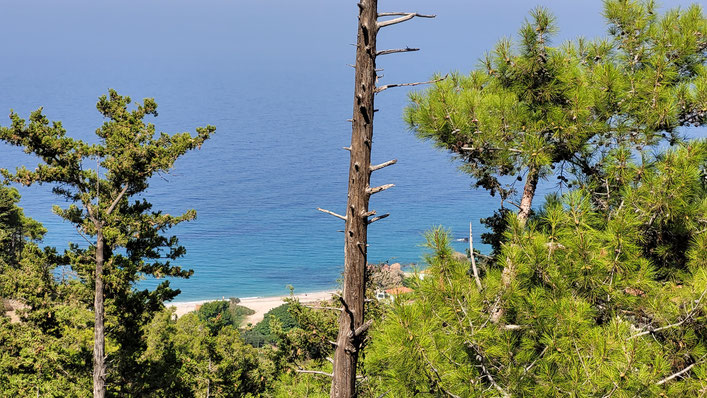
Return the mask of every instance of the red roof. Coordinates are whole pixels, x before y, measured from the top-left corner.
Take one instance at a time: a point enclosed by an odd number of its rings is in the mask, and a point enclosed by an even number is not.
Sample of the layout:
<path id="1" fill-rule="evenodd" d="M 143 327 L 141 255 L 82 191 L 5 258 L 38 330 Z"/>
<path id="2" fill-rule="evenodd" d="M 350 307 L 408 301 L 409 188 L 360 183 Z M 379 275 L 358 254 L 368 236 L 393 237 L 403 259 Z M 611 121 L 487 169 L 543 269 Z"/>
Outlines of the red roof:
<path id="1" fill-rule="evenodd" d="M 397 287 L 389 289 L 388 288 L 385 292 L 389 294 L 390 295 L 396 295 L 413 292 L 413 290 L 407 287 L 401 286 L 402 287 Z"/>

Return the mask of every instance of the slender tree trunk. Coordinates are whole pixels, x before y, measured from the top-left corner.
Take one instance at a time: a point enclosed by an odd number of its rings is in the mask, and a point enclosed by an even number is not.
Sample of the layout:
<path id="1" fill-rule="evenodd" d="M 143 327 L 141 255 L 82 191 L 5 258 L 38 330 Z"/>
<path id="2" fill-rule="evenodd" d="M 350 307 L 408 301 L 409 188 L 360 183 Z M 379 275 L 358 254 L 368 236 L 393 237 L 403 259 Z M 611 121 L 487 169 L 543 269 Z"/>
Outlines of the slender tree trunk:
<path id="1" fill-rule="evenodd" d="M 104 262 L 104 240 L 102 231 L 102 227 L 98 227 L 96 239 L 96 253 L 95 286 L 94 311 L 95 314 L 93 365 L 93 394 L 94 398 L 104 398 L 106 393 L 105 379 L 106 377 L 105 354 L 104 314 L 104 292 L 103 279 L 102 275 Z"/>
<path id="2" fill-rule="evenodd" d="M 517 217 L 522 224 L 525 224 L 529 216 L 539 177 L 539 173 L 538 169 L 531 167 L 528 172 L 520 205 L 520 209 Z M 512 281 L 515 277 L 515 270 L 509 259 L 503 270 L 501 279 L 502 283 L 502 292 L 507 290 L 511 285 Z M 491 308 L 491 320 L 494 324 L 500 322 L 505 313 L 501 299 L 501 294 L 500 292 Z"/>
<path id="3" fill-rule="evenodd" d="M 520 205 L 520 209 L 518 215 L 519 220 L 523 223 L 525 223 L 529 216 L 539 177 L 539 170 L 535 168 L 531 167 L 529 170 L 524 188 L 523 194 Z"/>
<path id="4" fill-rule="evenodd" d="M 347 207 L 345 233 L 345 266 L 342 298 L 344 307 L 339 319 L 339 327 L 336 350 L 334 357 L 333 378 L 330 396 L 334 398 L 347 398 L 355 396 L 356 368 L 361 341 L 360 334 L 356 331 L 363 326 L 364 317 L 365 279 L 365 269 L 367 265 L 367 244 L 368 208 L 370 195 L 371 151 L 373 128 L 375 85 L 376 74 L 375 69 L 377 22 L 377 0 L 361 0 L 359 4 L 359 18 L 357 43 L 354 99 Z"/>
<path id="5" fill-rule="evenodd" d="M 211 356 L 209 353 L 208 370 L 207 383 L 206 398 L 210 398 L 210 391 L 211 365 L 212 364 L 211 360 Z"/>

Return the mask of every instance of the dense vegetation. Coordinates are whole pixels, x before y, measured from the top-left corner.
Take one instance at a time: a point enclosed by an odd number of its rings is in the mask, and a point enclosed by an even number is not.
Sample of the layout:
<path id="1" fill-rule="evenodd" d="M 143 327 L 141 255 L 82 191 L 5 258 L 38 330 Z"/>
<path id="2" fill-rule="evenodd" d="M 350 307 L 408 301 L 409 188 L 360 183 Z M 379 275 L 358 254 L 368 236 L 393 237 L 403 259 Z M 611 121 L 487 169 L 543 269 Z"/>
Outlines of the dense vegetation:
<path id="1" fill-rule="evenodd" d="M 502 196 L 503 208 L 487 219 L 492 254 L 469 253 L 478 265 L 478 284 L 469 259 L 451 250 L 448 232 L 439 226 L 427 234 L 426 277 L 406 277 L 392 266 L 368 267 L 365 317 L 374 321 L 359 354 L 357 385 L 359 397 L 449 396 L 701 396 L 707 394 L 707 140 L 685 140 L 681 135 L 685 126 L 704 126 L 707 109 L 707 22 L 699 6 L 658 14 L 652 2 L 609 0 L 604 3 L 610 37 L 593 41 L 580 40 L 552 48 L 553 19 L 548 10 L 536 9 L 521 30 L 519 45 L 503 40 L 480 68 L 467 76 L 455 75 L 411 96 L 405 118 L 419 136 L 453 152 L 476 184 Z M 341 302 L 338 298 L 307 306 L 293 299 L 269 312 L 261 323 L 249 326 L 243 319 L 253 313 L 235 300 L 206 303 L 197 311 L 177 318 L 163 303 L 179 294 L 165 283 L 153 291 L 136 289 L 135 282 L 145 275 L 187 276 L 191 273 L 170 263 L 185 253 L 176 238 L 161 236 L 171 225 L 193 218 L 193 213 L 175 217 L 152 210 L 148 202 L 130 197 L 145 190 L 151 172 L 170 168 L 177 156 L 204 143 L 214 128 L 199 129 L 199 135 L 154 136 L 154 127 L 142 119 L 157 112 L 151 99 L 128 111 L 129 99 L 112 92 L 97 104 L 108 121 L 97 131 L 103 144 L 91 145 L 66 137 L 60 123 L 50 123 L 38 110 L 27 123 L 13 113 L 11 126 L 0 129 L 0 139 L 35 153 L 45 162 L 36 170 L 2 171 L 9 183 L 58 183 L 53 190 L 76 205 L 55 211 L 93 240 L 104 239 L 105 317 L 96 316 L 96 245 L 72 246 L 63 253 L 40 244 L 46 229 L 23 213 L 17 188 L 0 186 L 0 397 L 86 397 L 95 386 L 95 325 L 105 319 L 106 394 L 117 397 L 155 397 L 328 396 Z M 552 176 L 561 182 L 541 206 L 529 211 L 537 184 Z M 376 291 L 403 284 L 413 290 L 390 300 L 375 300 Z M 103 158 L 103 173 L 81 168 L 85 157 Z M 525 180 L 522 192 L 515 192 L 514 181 Z M 517 200 L 518 214 L 504 206 Z"/>

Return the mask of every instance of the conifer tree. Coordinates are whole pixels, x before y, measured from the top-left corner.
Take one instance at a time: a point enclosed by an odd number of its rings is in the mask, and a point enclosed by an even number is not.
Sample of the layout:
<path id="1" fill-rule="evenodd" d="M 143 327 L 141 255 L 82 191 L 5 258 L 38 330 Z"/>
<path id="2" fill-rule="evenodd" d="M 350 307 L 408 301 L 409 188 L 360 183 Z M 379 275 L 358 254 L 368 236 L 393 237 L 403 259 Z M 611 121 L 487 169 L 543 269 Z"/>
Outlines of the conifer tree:
<path id="1" fill-rule="evenodd" d="M 629 161 L 629 171 L 634 177 L 620 188 L 622 206 L 607 210 L 592 201 L 588 190 L 580 188 L 548 201 L 538 216 L 523 224 L 513 217 L 495 267 L 487 268 L 483 280 L 484 290 L 479 290 L 468 275 L 468 265 L 453 258 L 447 232 L 435 229 L 428 238 L 430 275 L 416 284 L 415 291 L 385 316 L 383 324 L 372 330 L 372 346 L 368 349 L 367 369 L 380 390 L 399 396 L 427 393 L 443 396 L 696 396 L 705 392 L 703 382 L 707 366 L 705 323 L 707 312 L 707 271 L 704 253 L 707 249 L 707 141 L 689 142 L 641 165 Z M 491 322 L 495 301 L 502 300 L 506 309 L 500 323 Z M 505 287 L 500 266 L 514 270 L 510 288 Z"/>
<path id="2" fill-rule="evenodd" d="M 153 291 L 135 291 L 132 284 L 144 276 L 163 276 L 186 277 L 192 273 L 170 263 L 185 253 L 175 237 L 166 237 L 161 234 L 174 225 L 195 218 L 194 210 L 175 216 L 152 210 L 149 202 L 137 198 L 148 188 L 149 178 L 157 173 L 169 171 L 178 157 L 192 149 L 199 148 L 215 129 L 211 126 L 198 128 L 196 137 L 186 133 L 171 135 L 163 133 L 156 135 L 154 125 L 142 121 L 148 115 L 157 116 L 157 105 L 153 99 L 146 99 L 133 110 L 128 109 L 131 99 L 112 91 L 98 99 L 97 110 L 108 120 L 95 132 L 100 143 L 92 144 L 68 137 L 60 122 L 50 122 L 40 109 L 32 113 L 28 122 L 11 112 L 11 126 L 0 128 L 0 139 L 38 156 L 41 161 L 34 171 L 21 166 L 14 173 L 1 170 L 6 179 L 25 185 L 49 183 L 53 185 L 53 192 L 71 203 L 67 208 L 54 207 L 55 213 L 75 225 L 81 235 L 95 238 L 86 249 L 72 244 L 69 255 L 72 266 L 86 284 L 93 287 L 94 337 L 93 362 L 93 397 L 104 397 L 106 393 L 106 357 L 114 355 L 115 347 L 106 353 L 105 324 L 107 319 L 114 328 L 120 350 L 132 350 L 136 332 L 149 316 L 161 308 L 163 301 L 173 298 L 179 292 L 169 288 L 168 281 L 163 282 Z M 121 378 L 130 367 L 124 367 L 117 372 Z M 106 302 L 109 306 L 108 316 L 105 310 Z"/>
<path id="3" fill-rule="evenodd" d="M 86 290 L 72 279 L 57 279 L 58 267 L 64 264 L 63 256 L 58 256 L 53 248 L 40 249 L 38 245 L 46 231 L 40 223 L 26 216 L 18 205 L 20 195 L 16 189 L 0 186 L 0 237 L 2 244 L 0 259 L 0 360 L 0 384 L 3 396 L 46 396 L 83 397 L 90 391 L 91 325 L 91 314 L 79 298 Z"/>
<path id="4" fill-rule="evenodd" d="M 582 39 L 551 48 L 551 39 L 556 30 L 553 17 L 547 9 L 539 8 L 531 12 L 531 18 L 522 26 L 518 45 L 504 39 L 483 60 L 483 67 L 466 76 L 454 75 L 425 91 L 411 94 L 405 118 L 420 138 L 432 140 L 437 146 L 448 149 L 463 162 L 461 169 L 472 176 L 476 185 L 501 195 L 502 201 L 512 200 L 516 181 L 525 181 L 518 205 L 521 221 L 528 219 L 538 180 L 555 173 L 562 183 L 570 183 L 566 176 L 574 176 L 583 184 L 592 184 L 604 201 L 611 183 L 601 173 L 603 161 L 618 149 L 627 150 L 656 144 L 666 136 L 672 142 L 679 142 L 678 126 L 704 124 L 706 108 L 707 73 L 704 66 L 707 46 L 707 29 L 701 7 L 694 5 L 685 10 L 670 10 L 662 16 L 657 15 L 653 1 L 609 0 L 605 2 L 605 15 L 609 23 L 610 38 L 591 41 Z"/>

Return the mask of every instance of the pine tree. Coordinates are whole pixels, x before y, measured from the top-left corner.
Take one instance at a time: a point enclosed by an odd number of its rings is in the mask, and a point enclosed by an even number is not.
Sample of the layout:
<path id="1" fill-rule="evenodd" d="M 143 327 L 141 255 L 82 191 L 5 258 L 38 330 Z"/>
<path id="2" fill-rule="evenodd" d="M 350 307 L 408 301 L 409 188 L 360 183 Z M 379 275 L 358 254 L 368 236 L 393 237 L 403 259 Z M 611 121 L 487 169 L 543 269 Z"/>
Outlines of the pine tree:
<path id="1" fill-rule="evenodd" d="M 543 209 L 524 226 L 514 216 L 495 266 L 486 268 L 481 291 L 468 276 L 468 265 L 453 258 L 446 231 L 436 229 L 428 237 L 430 275 L 418 282 L 414 293 L 387 314 L 383 324 L 373 330 L 367 366 L 380 390 L 401 396 L 423 393 L 451 396 L 601 396 L 605 395 L 660 396 L 695 396 L 704 392 L 703 380 L 707 367 L 705 329 L 707 282 L 704 253 L 707 247 L 707 141 L 689 142 L 650 161 L 643 168 L 631 161 L 628 169 L 643 174 L 620 188 L 622 206 L 607 210 L 592 201 L 587 189 L 578 189 L 548 200 Z M 491 322 L 494 307 L 499 300 L 506 309 L 499 323 Z M 510 286 L 505 288 L 503 268 L 513 270 Z M 673 252 L 669 259 L 654 260 L 667 252 Z M 652 236 L 661 236 L 658 246 Z M 684 251 L 674 252 L 675 247 L 685 247 Z"/>
<path id="2" fill-rule="evenodd" d="M 131 366 L 121 366 L 121 358 L 130 362 L 130 355 L 117 355 L 112 347 L 106 352 L 105 321 L 114 327 L 119 351 L 138 348 L 136 335 L 148 316 L 161 308 L 163 301 L 173 298 L 179 292 L 169 288 L 167 280 L 152 291 L 135 291 L 132 284 L 144 276 L 163 276 L 186 277 L 192 273 L 170 263 L 185 253 L 175 237 L 166 237 L 161 234 L 174 225 L 195 218 L 194 210 L 175 217 L 152 209 L 149 202 L 140 199 L 130 202 L 130 198 L 138 196 L 148 188 L 148 181 L 154 174 L 169 171 L 178 157 L 192 149 L 199 148 L 215 129 L 211 126 L 197 129 L 198 135 L 193 137 L 186 133 L 156 136 L 154 125 L 142 121 L 148 115 L 157 116 L 157 105 L 153 99 L 146 99 L 133 110 L 127 110 L 131 100 L 110 90 L 109 95 L 99 98 L 97 109 L 107 120 L 96 132 L 100 143 L 92 144 L 67 137 L 60 122 L 50 123 L 40 109 L 32 113 L 28 123 L 15 113 L 11 113 L 12 126 L 0 128 L 0 139 L 12 145 L 23 147 L 26 152 L 36 154 L 42 160 L 36 169 L 19 168 L 13 173 L 2 169 L 5 178 L 24 185 L 53 183 L 53 192 L 72 203 L 68 208 L 53 207 L 56 214 L 73 224 L 85 238 L 96 237 L 86 249 L 72 244 L 69 254 L 72 266 L 86 285 L 93 285 L 94 337 L 93 397 L 104 397 L 106 392 L 106 357 L 115 356 L 118 377 L 125 378 Z M 132 383 L 119 379 L 121 388 L 131 389 Z M 108 317 L 105 311 L 106 302 L 109 307 Z"/>
<path id="3" fill-rule="evenodd" d="M 503 203 L 513 199 L 516 181 L 525 181 L 518 205 L 520 220 L 528 219 L 538 181 L 555 173 L 563 185 L 572 175 L 583 184 L 591 184 L 605 202 L 610 181 L 601 173 L 603 162 L 618 150 L 627 150 L 656 144 L 666 136 L 673 143 L 680 140 L 677 128 L 686 125 L 701 125 L 705 122 L 707 72 L 704 66 L 707 46 L 707 29 L 701 7 L 694 5 L 685 10 L 674 9 L 658 17 L 653 1 L 607 0 L 604 6 L 610 29 L 610 38 L 591 41 L 582 39 L 551 48 L 551 39 L 556 30 L 553 17 L 547 9 L 539 8 L 531 12 L 531 18 L 522 26 L 517 46 L 509 40 L 502 40 L 483 60 L 483 67 L 466 76 L 456 74 L 425 91 L 411 94 L 405 118 L 419 138 L 431 140 L 438 146 L 449 150 L 464 163 L 460 168 L 472 176 L 476 185 L 500 194 Z"/>

